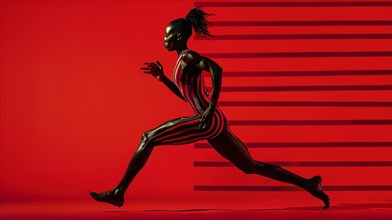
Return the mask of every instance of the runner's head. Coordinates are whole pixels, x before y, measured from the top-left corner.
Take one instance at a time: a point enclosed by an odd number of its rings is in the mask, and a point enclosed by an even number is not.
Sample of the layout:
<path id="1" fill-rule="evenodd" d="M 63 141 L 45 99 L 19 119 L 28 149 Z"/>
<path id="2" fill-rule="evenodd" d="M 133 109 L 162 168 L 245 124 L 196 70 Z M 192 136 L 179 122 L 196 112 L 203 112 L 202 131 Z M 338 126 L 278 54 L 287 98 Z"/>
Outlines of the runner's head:
<path id="1" fill-rule="evenodd" d="M 191 36 L 193 32 L 192 29 L 193 29 L 197 37 L 214 37 L 209 32 L 208 28 L 210 24 L 207 19 L 207 15 L 208 16 L 212 15 L 204 12 L 204 11 L 197 7 L 190 10 L 185 18 L 181 18 L 174 20 L 167 25 L 166 30 L 166 35 L 164 39 L 164 45 L 169 51 L 174 50 L 179 45 L 187 42 L 187 41 Z"/>

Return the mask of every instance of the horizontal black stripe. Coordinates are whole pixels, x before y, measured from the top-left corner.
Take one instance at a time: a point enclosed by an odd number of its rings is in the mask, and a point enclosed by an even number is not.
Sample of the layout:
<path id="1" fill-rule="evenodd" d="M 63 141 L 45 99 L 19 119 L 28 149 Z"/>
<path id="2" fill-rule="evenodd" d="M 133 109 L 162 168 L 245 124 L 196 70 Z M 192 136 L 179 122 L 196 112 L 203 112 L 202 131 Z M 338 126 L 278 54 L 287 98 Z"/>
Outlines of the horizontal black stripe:
<path id="1" fill-rule="evenodd" d="M 331 101 L 219 101 L 219 106 L 275 106 L 286 106 L 317 107 L 392 107 L 392 102 L 351 102 L 343 101 L 339 102 Z"/>
<path id="2" fill-rule="evenodd" d="M 332 21 L 324 20 L 317 21 L 311 20 L 305 21 L 212 21 L 211 24 L 213 26 L 377 26 L 392 25 L 392 20 L 330 20 Z"/>
<path id="3" fill-rule="evenodd" d="M 324 161 L 326 162 L 314 161 L 311 162 L 307 161 L 291 162 L 283 161 L 279 161 L 273 162 L 265 161 L 265 162 L 282 166 L 306 167 L 310 166 L 312 167 L 316 166 L 329 167 L 348 167 L 355 166 L 353 167 L 362 166 L 392 166 L 392 161 Z M 233 164 L 229 162 L 209 161 L 195 161 L 193 164 L 194 167 L 230 167 L 234 166 Z"/>
<path id="4" fill-rule="evenodd" d="M 392 120 L 388 119 L 384 120 L 229 120 L 230 125 L 243 126 L 304 126 L 311 125 L 309 126 L 318 125 L 390 125 L 392 124 Z"/>
<path id="5" fill-rule="evenodd" d="M 392 85 L 328 85 L 322 86 L 238 86 L 232 87 L 234 86 L 229 86 L 221 87 L 221 92 L 253 92 L 276 91 L 333 91 L 356 90 L 392 90 Z M 210 87 L 206 87 L 211 91 L 213 89 Z"/>
<path id="6" fill-rule="evenodd" d="M 351 148 L 366 147 L 385 147 L 389 148 L 392 147 L 392 142 L 247 142 L 245 144 L 247 148 L 338 148 L 347 147 Z M 198 149 L 204 148 L 211 148 L 211 145 L 208 143 L 194 143 L 194 147 Z"/>
<path id="7" fill-rule="evenodd" d="M 215 35 L 217 36 L 212 38 L 198 37 L 193 38 L 199 40 L 293 40 L 316 39 L 371 39 L 392 39 L 392 34 L 270 34 L 266 35 L 262 34 L 243 34 L 239 35 Z"/>
<path id="8" fill-rule="evenodd" d="M 392 56 L 392 51 L 357 51 L 353 52 L 276 52 L 242 53 L 206 53 L 202 55 L 212 58 L 291 58 L 314 57 L 369 57 L 388 56 Z"/>
<path id="9" fill-rule="evenodd" d="M 223 74 L 224 77 L 269 77 L 274 76 L 272 77 L 279 76 L 334 76 L 357 75 L 392 75 L 392 70 L 327 70 L 325 71 L 244 71 L 238 72 L 228 71 L 224 71 Z M 206 77 L 210 77 L 210 74 L 206 74 Z"/>
<path id="10" fill-rule="evenodd" d="M 298 187 L 294 186 L 239 186 L 237 185 L 233 186 L 211 185 L 194 185 L 194 191 L 302 191 L 302 189 Z M 392 185 L 358 185 L 356 186 L 323 186 L 323 189 L 327 191 L 392 191 Z"/>
<path id="11" fill-rule="evenodd" d="M 368 7 L 366 6 L 379 7 L 392 6 L 392 2 L 379 1 L 359 2 L 346 2 L 332 1 L 330 2 L 194 2 L 195 7 Z"/>

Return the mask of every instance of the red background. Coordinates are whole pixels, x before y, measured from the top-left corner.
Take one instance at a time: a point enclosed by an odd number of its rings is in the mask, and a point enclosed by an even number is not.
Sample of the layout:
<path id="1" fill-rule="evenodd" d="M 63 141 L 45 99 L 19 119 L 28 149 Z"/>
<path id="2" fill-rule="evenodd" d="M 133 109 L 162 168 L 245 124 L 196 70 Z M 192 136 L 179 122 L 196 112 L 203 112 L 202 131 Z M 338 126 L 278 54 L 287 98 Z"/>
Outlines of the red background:
<path id="1" fill-rule="evenodd" d="M 103 191 L 115 186 L 121 178 L 130 158 L 138 145 L 143 132 L 173 118 L 192 114 L 191 109 L 151 76 L 142 74 L 138 69 L 146 61 L 159 60 L 164 66 L 166 75 L 170 78 L 177 54 L 167 52 L 163 46 L 165 26 L 172 20 L 184 16 L 193 6 L 193 1 L 1 1 L 1 200 L 6 201 L 18 201 L 61 198 L 88 199 L 88 191 Z M 147 164 L 130 187 L 127 196 L 130 200 L 154 202 L 169 201 L 192 201 L 196 199 L 252 205 L 252 201 L 267 200 L 279 202 L 286 199 L 288 204 L 300 201 L 315 204 L 319 203 L 304 194 L 292 197 L 278 193 L 256 192 L 252 195 L 248 192 L 200 192 L 192 190 L 194 185 L 287 185 L 261 177 L 243 174 L 234 168 L 205 168 L 192 166 L 194 161 L 225 161 L 210 149 L 196 149 L 193 144 L 181 146 L 168 146 L 156 148 Z M 365 142 L 392 142 L 391 124 L 383 125 L 297 126 L 231 126 L 232 131 L 245 142 L 331 142 L 342 141 Z M 392 51 L 391 39 L 301 40 L 190 40 L 189 47 L 201 53 L 250 52 Z M 210 19 L 215 21 L 248 20 L 391 20 L 391 7 L 281 8 L 235 8 L 205 7 L 206 11 L 216 14 Z M 214 59 L 227 71 L 299 71 L 322 70 L 391 70 L 391 56 L 375 57 L 347 57 L 235 59 Z M 221 106 L 229 120 L 307 120 L 392 119 L 391 107 L 239 107 Z M 251 149 L 252 155 L 260 161 L 392 161 L 391 148 L 379 147 L 339 148 Z M 392 102 L 391 89 L 376 91 L 303 91 L 269 92 L 221 92 L 220 101 L 239 100 L 264 101 L 373 101 Z M 341 76 L 227 77 L 223 78 L 223 86 L 379 85 L 392 85 L 390 75 Z M 306 178 L 321 173 L 325 185 L 392 185 L 391 167 L 287 167 Z M 392 33 L 389 26 L 261 27 L 211 27 L 214 34 L 259 34 Z M 386 193 L 350 192 L 351 199 L 391 199 L 390 190 Z M 345 201 L 347 194 L 331 192 L 337 201 Z M 210 78 L 206 75 L 206 81 L 210 84 Z"/>

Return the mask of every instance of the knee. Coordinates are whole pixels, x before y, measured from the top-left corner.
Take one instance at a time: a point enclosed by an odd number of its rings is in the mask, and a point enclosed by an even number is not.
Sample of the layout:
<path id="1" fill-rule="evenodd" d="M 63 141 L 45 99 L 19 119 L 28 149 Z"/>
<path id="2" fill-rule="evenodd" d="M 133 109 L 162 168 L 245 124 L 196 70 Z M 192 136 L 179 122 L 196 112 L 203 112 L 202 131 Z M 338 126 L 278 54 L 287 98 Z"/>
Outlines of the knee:
<path id="1" fill-rule="evenodd" d="M 153 146 L 153 135 L 152 131 L 147 131 L 142 134 L 142 140 L 140 146 L 141 147 L 145 148 L 147 146 Z"/>
<path id="2" fill-rule="evenodd" d="M 147 131 L 143 133 L 142 136 L 142 143 L 146 143 L 151 142 L 153 136 L 153 132 L 151 131 Z"/>
<path id="3" fill-rule="evenodd" d="M 257 162 L 257 164 L 259 168 L 258 171 L 259 169 L 260 174 L 264 175 L 272 172 L 279 172 L 283 171 L 282 167 L 278 166 L 279 165 L 272 164 L 261 162 Z"/>
<path id="4" fill-rule="evenodd" d="M 238 168 L 246 174 L 253 174 L 257 173 L 257 170 L 258 168 L 256 163 L 251 162 L 245 165 L 237 166 Z"/>

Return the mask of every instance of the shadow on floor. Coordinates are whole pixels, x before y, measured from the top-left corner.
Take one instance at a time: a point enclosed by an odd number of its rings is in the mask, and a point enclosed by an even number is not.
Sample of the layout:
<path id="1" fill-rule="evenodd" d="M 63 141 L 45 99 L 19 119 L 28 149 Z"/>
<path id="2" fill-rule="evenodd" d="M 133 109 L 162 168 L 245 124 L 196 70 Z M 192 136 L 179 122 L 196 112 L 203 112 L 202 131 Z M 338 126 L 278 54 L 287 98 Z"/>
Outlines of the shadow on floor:
<path id="1" fill-rule="evenodd" d="M 260 211 L 265 210 L 319 210 L 326 211 L 330 210 L 339 211 L 349 211 L 360 210 L 383 209 L 392 209 L 392 204 L 390 201 L 385 203 L 344 203 L 336 205 L 332 204 L 330 208 L 325 210 L 321 208 L 323 206 L 294 207 L 272 208 L 267 208 L 245 209 L 223 209 L 209 208 L 187 209 L 180 210 L 170 209 L 160 209 L 142 210 L 138 210 L 145 212 L 197 212 L 220 211 L 236 211 L 243 210 L 241 211 L 251 210 L 255 211 L 260 210 Z M 114 211 L 116 210 L 103 211 L 106 212 L 129 212 L 129 210 L 122 210 Z M 136 211 L 135 209 L 131 211 Z"/>

